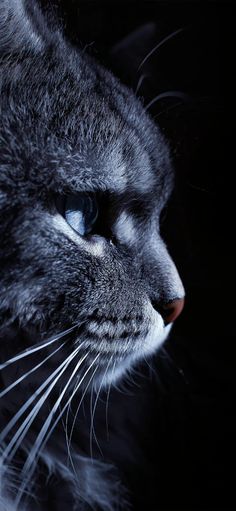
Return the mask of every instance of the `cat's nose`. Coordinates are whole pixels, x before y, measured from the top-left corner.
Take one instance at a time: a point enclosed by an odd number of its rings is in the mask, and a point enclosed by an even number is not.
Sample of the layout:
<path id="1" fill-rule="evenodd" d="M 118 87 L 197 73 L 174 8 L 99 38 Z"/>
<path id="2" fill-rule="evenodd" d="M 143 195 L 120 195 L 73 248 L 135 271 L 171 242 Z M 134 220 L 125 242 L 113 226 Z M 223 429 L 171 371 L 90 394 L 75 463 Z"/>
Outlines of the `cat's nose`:
<path id="1" fill-rule="evenodd" d="M 177 299 L 167 304 L 162 306 L 162 314 L 165 324 L 167 324 L 171 323 L 176 320 L 182 311 L 184 306 L 184 298 L 180 298 L 182 299 Z"/>
<path id="2" fill-rule="evenodd" d="M 182 311 L 184 306 L 184 298 L 179 298 L 181 299 L 176 299 L 169 303 L 164 305 L 157 304 L 154 302 L 152 302 L 153 307 L 162 315 L 164 322 L 166 325 L 175 321 Z"/>

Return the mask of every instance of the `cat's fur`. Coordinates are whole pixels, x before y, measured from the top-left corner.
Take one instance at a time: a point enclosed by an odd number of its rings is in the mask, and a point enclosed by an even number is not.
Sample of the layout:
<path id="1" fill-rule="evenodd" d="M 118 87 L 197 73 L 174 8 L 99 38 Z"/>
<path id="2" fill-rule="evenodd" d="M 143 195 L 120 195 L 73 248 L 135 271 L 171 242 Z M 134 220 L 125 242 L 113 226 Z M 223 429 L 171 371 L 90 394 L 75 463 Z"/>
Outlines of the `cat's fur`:
<path id="1" fill-rule="evenodd" d="M 0 357 L 2 361 L 15 355 L 25 348 L 76 325 L 69 335 L 69 342 L 32 377 L 29 384 L 27 378 L 1 401 L 1 430 L 5 427 L 20 407 L 77 346 L 81 346 L 75 362 L 85 357 L 74 379 L 84 376 L 83 386 L 91 376 L 90 363 L 96 370 L 94 381 L 98 387 L 120 377 L 133 361 L 156 350 L 166 337 L 169 330 L 158 311 L 162 305 L 184 295 L 183 287 L 176 269 L 160 236 L 159 217 L 172 189 L 173 175 L 168 146 L 158 128 L 145 112 L 139 100 L 110 73 L 81 51 L 72 48 L 57 30 L 49 30 L 35 2 L 19 0 L 0 0 L 0 82 L 1 86 L 0 177 L 1 243 L 0 247 L 1 281 L 0 299 L 1 333 Z M 13 434 L 7 435 L 1 447 L 3 452 L 1 511 L 46 509 L 47 470 L 52 472 L 64 489 L 60 495 L 68 496 L 68 509 L 82 509 L 85 501 L 104 510 L 111 510 L 118 506 L 119 494 L 117 479 L 112 476 L 112 470 L 99 462 L 92 463 L 76 451 L 76 446 L 72 445 L 75 469 L 66 463 L 67 453 L 63 428 L 59 424 L 35 462 L 34 476 L 37 483 L 32 489 L 28 481 L 25 489 L 34 492 L 38 498 L 38 504 L 29 496 L 14 504 L 15 495 L 21 486 L 21 467 L 49 413 L 46 405 L 37 416 L 9 467 L 3 453 Z M 55 200 L 60 195 L 75 194 L 80 191 L 92 191 L 98 194 L 103 214 L 100 230 L 87 239 L 76 234 L 56 209 Z M 40 351 L 19 361 L 2 370 L 2 381 L 6 387 L 18 377 L 38 363 L 37 355 Z M 57 396 L 70 377 L 73 369 L 69 370 L 56 387 Z M 59 496 L 60 509 L 67 509 Z M 42 482 L 42 472 L 46 474 Z"/>

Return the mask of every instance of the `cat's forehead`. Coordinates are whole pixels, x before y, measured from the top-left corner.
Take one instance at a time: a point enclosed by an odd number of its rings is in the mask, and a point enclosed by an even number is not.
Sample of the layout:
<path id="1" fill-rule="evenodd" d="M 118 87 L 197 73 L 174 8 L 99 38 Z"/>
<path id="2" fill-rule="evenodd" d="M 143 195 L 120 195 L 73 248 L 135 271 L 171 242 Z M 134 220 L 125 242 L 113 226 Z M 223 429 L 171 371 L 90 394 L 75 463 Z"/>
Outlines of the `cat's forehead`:
<path id="1" fill-rule="evenodd" d="M 109 191 L 120 196 L 132 193 L 149 195 L 169 191 L 172 173 L 168 149 L 161 133 L 145 112 L 142 104 L 137 99 L 132 92 L 118 82 L 112 75 L 95 64 L 85 61 L 83 69 L 83 76 L 79 76 L 64 63 L 52 66 L 52 62 L 32 62 L 16 82 L 11 102 L 15 107 L 14 111 L 8 109 L 4 126 L 14 122 L 14 132 L 5 132 L 6 144 L 6 156 L 8 160 L 9 148 L 13 150 L 14 172 L 23 173 L 21 179 L 27 179 L 27 187 L 31 184 L 57 191 L 59 189 L 74 193 L 78 191 Z M 18 147 L 17 158 L 17 170 L 15 163 L 15 147 Z"/>
<path id="2" fill-rule="evenodd" d="M 122 151 L 118 148 L 110 145 L 109 150 L 105 148 L 103 153 L 98 147 L 94 146 L 92 151 L 83 151 L 83 158 L 81 158 L 79 152 L 71 157 L 65 156 L 65 165 L 61 164 L 55 169 L 58 179 L 69 192 L 76 193 L 76 191 L 109 192 L 121 203 L 125 204 L 130 197 L 133 200 L 139 200 L 144 202 L 153 198 L 162 196 L 164 203 L 172 188 L 172 173 L 171 168 L 165 169 L 162 164 L 157 155 L 156 159 L 152 159 L 147 152 L 140 150 L 139 142 L 136 142 L 136 147 L 133 148 L 133 154 L 132 158 L 126 158 Z M 125 141 L 118 140 L 120 145 L 123 141 L 125 147 Z"/>
<path id="3" fill-rule="evenodd" d="M 165 141 L 160 131 L 146 114 L 141 104 L 130 91 L 114 81 L 110 74 L 101 77 L 100 93 L 92 91 L 89 95 L 80 94 L 81 101 L 76 114 L 76 121 L 72 124 L 76 125 L 76 143 L 72 151 L 76 162 L 72 165 L 73 175 L 73 182 L 85 189 L 102 189 L 121 194 L 132 190 L 138 194 L 151 194 L 160 189 L 169 188 L 172 178 L 172 167 L 170 162 L 169 151 Z M 71 178 L 71 170 L 68 166 L 68 170 L 64 175 L 69 182 Z M 72 149 L 68 146 L 69 154 Z M 68 153 L 65 158 L 68 162 Z"/>

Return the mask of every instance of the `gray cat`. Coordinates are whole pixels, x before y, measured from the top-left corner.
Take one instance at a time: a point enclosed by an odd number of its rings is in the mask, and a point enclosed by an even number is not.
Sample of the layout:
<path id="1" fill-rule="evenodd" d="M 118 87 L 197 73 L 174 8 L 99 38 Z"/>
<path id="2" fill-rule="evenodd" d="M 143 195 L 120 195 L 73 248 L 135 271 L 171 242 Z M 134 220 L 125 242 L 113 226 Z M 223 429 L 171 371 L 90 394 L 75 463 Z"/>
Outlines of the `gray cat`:
<path id="1" fill-rule="evenodd" d="M 112 467 L 83 457 L 72 443 L 69 464 L 65 435 L 61 420 L 77 391 L 87 392 L 92 384 L 98 389 L 119 380 L 134 362 L 156 351 L 166 338 L 173 322 L 183 307 L 184 290 L 175 266 L 160 235 L 159 218 L 173 188 L 173 172 L 168 146 L 161 133 L 132 92 L 82 51 L 76 50 L 65 41 L 59 30 L 49 28 L 34 1 L 0 0 L 0 80 L 1 86 L 0 175 L 1 244 L 0 249 L 1 275 L 0 304 L 1 326 L 1 379 L 3 386 L 1 393 L 1 486 L 0 511 L 46 511 L 48 499 L 49 477 L 52 473 L 57 483 L 53 509 L 74 510 L 91 509 L 113 510 L 122 506 L 121 491 Z"/>

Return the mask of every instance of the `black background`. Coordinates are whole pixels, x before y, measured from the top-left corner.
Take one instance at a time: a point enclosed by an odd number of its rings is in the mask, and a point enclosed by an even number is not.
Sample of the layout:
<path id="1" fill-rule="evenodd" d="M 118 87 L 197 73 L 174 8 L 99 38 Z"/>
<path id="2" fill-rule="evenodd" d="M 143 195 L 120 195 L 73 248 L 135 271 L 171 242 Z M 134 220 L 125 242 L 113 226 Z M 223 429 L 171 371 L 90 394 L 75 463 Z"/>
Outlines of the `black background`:
<path id="1" fill-rule="evenodd" d="M 134 89 L 142 72 L 147 74 L 139 93 L 145 105 L 158 94 L 168 91 L 182 91 L 186 96 L 181 100 L 177 94 L 156 102 L 149 111 L 170 141 L 176 169 L 176 188 L 163 221 L 162 231 L 183 279 L 186 290 L 186 306 L 175 326 L 163 352 L 158 353 L 151 363 L 154 373 L 146 366 L 139 368 L 140 374 L 133 375 L 135 382 L 122 390 L 111 389 L 108 414 L 109 440 L 106 435 L 105 418 L 105 394 L 98 402 L 95 417 L 95 430 L 104 458 L 113 462 L 119 467 L 122 479 L 131 494 L 132 509 L 154 511 L 235 509 L 234 468 L 235 463 L 234 444 L 235 429 L 234 412 L 235 388 L 234 328 L 235 318 L 235 259 L 233 253 L 234 224 L 232 215 L 234 207 L 233 180 L 234 168 L 229 156 L 230 149 L 231 119 L 235 93 L 230 91 L 231 71 L 234 65 L 233 50 L 233 35 L 235 23 L 232 2 L 192 2 L 116 1 L 104 2 L 63 0 L 59 11 L 68 37 L 72 43 L 84 48 Z M 152 23 L 152 35 L 144 50 L 142 34 L 134 50 L 126 45 L 120 53 L 113 51 L 120 41 L 141 26 Z M 85 419 L 81 420 L 80 429 L 83 433 L 83 442 L 79 434 L 81 448 L 89 453 L 90 414 L 86 412 L 91 406 L 85 402 Z M 180 28 L 184 29 L 163 44 L 138 72 L 138 67 L 145 55 L 161 40 Z M 94 441 L 93 452 L 98 457 L 102 456 Z"/>

